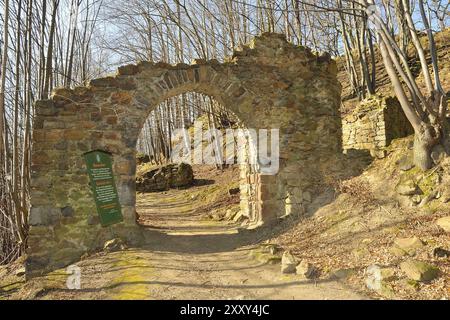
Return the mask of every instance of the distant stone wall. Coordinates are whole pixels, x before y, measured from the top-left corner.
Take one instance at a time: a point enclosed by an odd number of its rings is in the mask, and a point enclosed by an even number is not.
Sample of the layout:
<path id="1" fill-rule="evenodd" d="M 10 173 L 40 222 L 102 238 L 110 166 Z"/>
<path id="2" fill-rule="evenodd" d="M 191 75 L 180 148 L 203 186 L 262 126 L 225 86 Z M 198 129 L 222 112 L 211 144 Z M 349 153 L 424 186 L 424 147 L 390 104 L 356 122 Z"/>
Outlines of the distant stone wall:
<path id="1" fill-rule="evenodd" d="M 342 119 L 343 141 L 343 151 L 351 149 L 360 149 L 369 150 L 373 156 L 382 157 L 384 154 L 383 149 L 388 146 L 393 139 L 404 137 L 413 133 L 413 130 L 404 113 L 397 98 L 393 97 L 378 97 L 374 96 L 361 102 L 353 112 Z"/>

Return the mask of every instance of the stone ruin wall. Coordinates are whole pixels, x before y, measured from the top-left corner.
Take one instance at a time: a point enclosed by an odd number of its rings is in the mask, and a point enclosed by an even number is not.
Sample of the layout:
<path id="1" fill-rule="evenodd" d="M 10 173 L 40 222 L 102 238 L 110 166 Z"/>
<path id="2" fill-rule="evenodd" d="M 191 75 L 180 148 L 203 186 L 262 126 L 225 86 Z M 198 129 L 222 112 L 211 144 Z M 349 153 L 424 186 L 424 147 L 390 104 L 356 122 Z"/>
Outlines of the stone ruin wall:
<path id="1" fill-rule="evenodd" d="M 336 78 L 336 64 L 325 55 L 318 57 L 305 48 L 289 44 L 282 35 L 264 34 L 239 50 L 226 62 L 196 60 L 192 65 L 142 62 L 119 68 L 116 75 L 93 80 L 85 87 L 55 89 L 50 99 L 37 102 L 33 136 L 30 223 L 26 269 L 27 275 L 33 275 L 67 265 L 77 260 L 85 253 L 94 252 L 102 247 L 105 241 L 118 236 L 131 245 L 139 245 L 145 241 L 145 232 L 136 222 L 135 202 L 136 142 L 145 119 L 158 104 L 173 96 L 192 91 L 212 96 L 221 104 L 236 114 L 246 127 L 257 129 L 280 128 L 280 168 L 276 175 L 245 175 L 248 184 L 257 189 L 256 196 L 245 204 L 249 209 L 248 215 L 256 224 L 269 225 L 285 214 L 302 214 L 317 188 L 328 175 L 328 161 L 337 157 L 342 151 L 341 121 L 339 112 L 341 88 Z M 124 221 L 109 228 L 102 228 L 99 223 L 83 157 L 84 152 L 98 149 L 112 153 L 113 170 L 124 217 Z"/>
<path id="2" fill-rule="evenodd" d="M 355 110 L 342 118 L 343 141 L 343 147 L 344 151 L 352 149 L 365 150 L 369 150 L 372 156 L 377 157 L 384 157 L 384 148 L 388 146 L 393 139 L 404 137 L 413 133 L 413 130 L 401 108 L 399 101 L 394 97 L 371 97 L 361 102 Z"/>

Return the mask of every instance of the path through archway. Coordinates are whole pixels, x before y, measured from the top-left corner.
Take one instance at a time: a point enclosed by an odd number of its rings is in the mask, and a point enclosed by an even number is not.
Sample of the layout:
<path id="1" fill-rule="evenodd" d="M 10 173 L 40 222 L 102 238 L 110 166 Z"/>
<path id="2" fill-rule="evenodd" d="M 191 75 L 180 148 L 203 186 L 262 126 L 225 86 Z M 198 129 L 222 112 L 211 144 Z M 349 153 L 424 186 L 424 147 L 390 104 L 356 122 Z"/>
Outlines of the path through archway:
<path id="1" fill-rule="evenodd" d="M 194 93 L 187 93 L 168 99 L 151 112 L 141 130 L 137 144 L 136 197 L 136 209 L 139 224 L 147 229 L 158 230 L 162 232 L 182 234 L 236 233 L 238 228 L 255 228 L 260 222 L 260 216 L 258 211 L 259 175 L 256 164 L 252 165 L 249 158 L 251 137 L 245 134 L 247 129 L 237 116 L 222 106 L 212 97 Z"/>

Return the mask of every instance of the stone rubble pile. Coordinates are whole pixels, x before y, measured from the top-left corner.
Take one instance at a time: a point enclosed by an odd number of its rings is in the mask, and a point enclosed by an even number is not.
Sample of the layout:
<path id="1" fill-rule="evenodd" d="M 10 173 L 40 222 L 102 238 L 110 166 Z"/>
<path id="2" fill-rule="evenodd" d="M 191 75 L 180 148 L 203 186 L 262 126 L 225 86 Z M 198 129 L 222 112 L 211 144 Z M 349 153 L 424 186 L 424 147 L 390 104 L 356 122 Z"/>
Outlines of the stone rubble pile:
<path id="1" fill-rule="evenodd" d="M 136 177 L 136 190 L 140 192 L 152 192 L 169 190 L 171 188 L 176 188 L 188 186 L 192 184 L 194 177 L 192 168 L 189 164 L 183 163 L 178 164 L 169 164 L 165 166 L 149 170 L 140 174 L 140 175 Z"/>

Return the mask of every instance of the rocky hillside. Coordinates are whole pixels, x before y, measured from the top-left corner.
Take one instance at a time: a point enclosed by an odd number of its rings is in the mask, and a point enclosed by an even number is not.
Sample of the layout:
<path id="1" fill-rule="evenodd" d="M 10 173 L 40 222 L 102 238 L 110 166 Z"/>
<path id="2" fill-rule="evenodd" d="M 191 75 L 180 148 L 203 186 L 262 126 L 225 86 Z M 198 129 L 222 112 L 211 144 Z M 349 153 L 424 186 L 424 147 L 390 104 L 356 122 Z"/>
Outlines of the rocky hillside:
<path id="1" fill-rule="evenodd" d="M 297 220 L 286 221 L 284 227 L 277 231 L 272 239 L 268 243 L 282 247 L 281 252 L 288 250 L 300 263 L 313 266 L 319 279 L 338 279 L 374 298 L 393 299 L 435 299 L 450 298 L 450 216 L 450 159 L 438 159 L 439 163 L 435 168 L 423 173 L 412 165 L 412 137 L 394 140 L 388 148 L 386 158 L 374 160 L 360 175 L 343 181 L 337 181 L 336 188 L 317 196 L 308 209 L 307 215 Z"/>
<path id="2" fill-rule="evenodd" d="M 450 98 L 450 77 L 446 76 L 450 74 L 450 29 L 446 29 L 446 30 L 435 35 L 435 39 L 438 52 L 438 59 L 441 72 L 441 79 L 443 87 Z M 358 103 L 358 98 L 352 97 L 350 83 L 345 69 L 346 67 L 344 58 L 337 58 L 338 74 L 338 79 L 342 86 L 342 100 L 343 98 L 342 111 L 346 113 L 354 108 Z M 393 95 L 393 90 L 388 76 L 385 70 L 380 52 L 379 50 L 375 50 L 376 62 L 376 91 L 378 94 L 386 96 Z M 420 87 L 425 90 L 425 86 L 421 69 L 419 58 L 415 55 L 413 47 L 410 46 L 408 51 L 409 55 L 409 63 Z M 428 47 L 428 38 L 423 35 L 421 42 L 426 52 L 428 61 L 431 62 Z"/>

